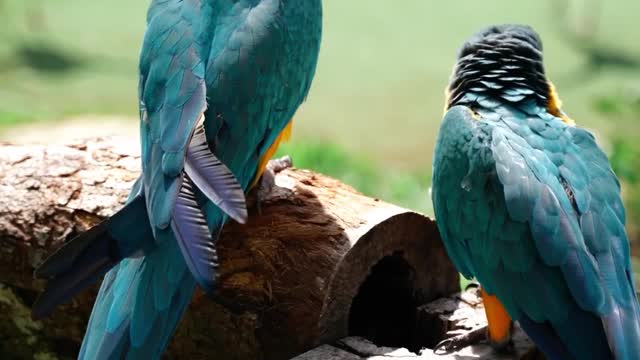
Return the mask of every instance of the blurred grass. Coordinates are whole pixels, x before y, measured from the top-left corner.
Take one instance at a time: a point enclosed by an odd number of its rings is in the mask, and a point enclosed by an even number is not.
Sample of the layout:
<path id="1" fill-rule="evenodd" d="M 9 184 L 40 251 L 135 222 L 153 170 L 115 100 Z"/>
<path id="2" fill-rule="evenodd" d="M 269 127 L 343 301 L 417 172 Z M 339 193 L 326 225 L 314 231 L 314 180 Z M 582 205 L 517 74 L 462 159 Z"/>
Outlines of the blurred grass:
<path id="1" fill-rule="evenodd" d="M 551 1 L 529 2 L 508 2 L 497 0 L 459 3 L 438 1 L 408 0 L 398 3 L 381 0 L 325 0 L 323 42 L 317 74 L 308 100 L 296 116 L 297 136 L 338 144 L 349 152 L 363 154 L 395 169 L 421 171 L 430 164 L 434 139 L 442 113 L 443 93 L 459 47 L 472 33 L 489 24 L 511 22 L 532 24 L 544 39 L 546 65 L 563 98 L 566 111 L 582 125 L 595 129 L 604 139 L 624 128 L 627 133 L 640 133 L 640 123 L 636 118 L 621 114 L 614 119 L 596 111 L 589 104 L 605 95 L 617 96 L 640 82 L 638 71 L 613 70 L 590 77 L 581 70 L 586 60 L 558 34 Z M 109 2 L 89 2 L 78 0 L 40 1 L 4 0 L 5 8 L 0 9 L 0 129 L 31 121 L 55 121 L 83 114 L 117 114 L 136 117 L 137 58 L 144 29 L 144 20 L 148 1 L 113 0 Z M 640 12 L 640 2 L 629 0 L 611 0 L 602 3 L 599 39 L 640 57 L 640 46 L 636 40 L 640 34 L 635 15 Z M 46 17 L 39 30 L 28 30 L 23 19 L 27 5 L 39 3 Z M 73 66 L 44 67 L 33 62 L 33 51 L 44 47 L 58 63 Z M 574 8 L 583 2 L 573 0 Z"/>
<path id="2" fill-rule="evenodd" d="M 425 171 L 399 171 L 391 167 L 387 167 L 363 155 L 355 155 L 350 153 L 342 147 L 335 144 L 310 140 L 294 140 L 280 146 L 275 156 L 291 155 L 295 166 L 301 168 L 308 168 L 341 180 L 366 195 L 380 199 L 397 205 L 416 210 L 433 217 L 433 211 L 430 199 L 428 195 L 428 188 L 430 181 L 430 167 L 425 165 Z"/>
<path id="3" fill-rule="evenodd" d="M 640 293 L 640 259 L 639 257 L 636 257 L 632 258 L 632 267 L 635 279 L 636 288 Z"/>
<path id="4" fill-rule="evenodd" d="M 586 58 L 563 39 L 552 5 L 555 0 L 534 2 L 510 2 L 495 0 L 468 2 L 405 0 L 400 3 L 386 0 L 325 0 L 323 42 L 318 69 L 309 98 L 296 115 L 294 142 L 283 146 L 279 152 L 292 154 L 296 166 L 311 168 L 341 179 L 366 194 L 432 215 L 428 193 L 433 146 L 442 113 L 443 93 L 459 47 L 471 34 L 488 25 L 500 23 L 524 23 L 532 25 L 540 34 L 544 43 L 546 68 L 564 100 L 564 110 L 581 125 L 594 130 L 601 145 L 616 159 L 612 160 L 622 174 L 628 206 L 633 207 L 640 193 L 629 179 L 637 175 L 638 169 L 629 158 L 640 138 L 640 70 L 610 69 L 596 74 L 585 71 Z M 0 9 L 0 137 L 22 124 L 40 123 L 44 129 L 68 118 L 93 114 L 120 115 L 137 123 L 137 60 L 144 29 L 145 14 L 149 1 L 114 0 L 107 2 L 72 0 L 44 1 L 4 0 Z M 633 0 L 602 1 L 598 40 L 640 58 L 640 29 L 637 25 L 640 2 Z M 24 20 L 28 6 L 42 6 L 43 21 L 33 30 Z M 589 1 L 571 0 L 572 9 L 581 14 Z M 637 224 L 640 211 L 631 210 L 630 222 Z M 102 135 L 92 126 L 90 136 Z"/>
<path id="5" fill-rule="evenodd" d="M 622 191 L 627 217 L 627 233 L 631 241 L 632 251 L 636 256 L 640 255 L 640 178 L 637 173 L 640 168 L 640 144 L 629 141 L 621 137 L 615 137 L 612 142 L 612 151 L 610 155 L 610 161 L 613 168 L 620 180 L 622 187 Z M 640 110 L 637 115 L 640 117 Z M 640 266 L 640 261 L 637 265 Z"/>

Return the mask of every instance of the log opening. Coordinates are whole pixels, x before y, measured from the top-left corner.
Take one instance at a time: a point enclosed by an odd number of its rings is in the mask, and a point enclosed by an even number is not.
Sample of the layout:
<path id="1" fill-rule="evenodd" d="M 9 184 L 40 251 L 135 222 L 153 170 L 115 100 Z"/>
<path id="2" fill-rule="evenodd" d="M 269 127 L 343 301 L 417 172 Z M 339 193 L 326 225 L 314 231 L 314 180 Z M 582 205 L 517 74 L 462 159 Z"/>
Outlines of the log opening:
<path id="1" fill-rule="evenodd" d="M 423 349 L 432 349 L 441 341 L 447 337 L 447 332 L 461 327 L 442 313 L 432 312 L 432 307 L 425 305 L 418 295 L 415 278 L 415 271 L 404 258 L 401 250 L 390 255 L 385 257 L 373 266 L 369 275 L 361 286 L 351 305 L 349 313 L 349 336 L 362 337 L 381 347 L 405 348 L 412 352 L 417 354 Z M 454 303 L 457 310 L 463 300 L 457 299 Z"/>
<path id="2" fill-rule="evenodd" d="M 385 257 L 372 267 L 370 274 L 361 286 L 350 307 L 349 320 L 349 336 L 362 336 L 381 346 L 404 347 L 415 350 L 411 343 L 416 317 L 416 310 L 419 303 L 416 298 L 415 279 L 415 271 L 403 257 L 401 251 Z"/>

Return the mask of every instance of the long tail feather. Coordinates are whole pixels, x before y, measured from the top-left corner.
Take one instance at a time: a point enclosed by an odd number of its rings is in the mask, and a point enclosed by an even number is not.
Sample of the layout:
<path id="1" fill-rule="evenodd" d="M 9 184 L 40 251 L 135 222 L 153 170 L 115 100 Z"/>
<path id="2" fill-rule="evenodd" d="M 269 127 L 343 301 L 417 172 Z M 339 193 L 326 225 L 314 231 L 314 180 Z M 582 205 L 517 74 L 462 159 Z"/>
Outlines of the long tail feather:
<path id="1" fill-rule="evenodd" d="M 36 301 L 32 308 L 32 316 L 37 319 L 46 316 L 58 305 L 68 301 L 76 294 L 94 283 L 121 260 L 137 251 L 149 246 L 153 241 L 153 237 L 146 212 L 144 196 L 136 196 L 125 207 L 109 218 L 68 242 L 46 260 L 35 272 L 35 277 L 50 279 L 44 291 Z M 136 239 L 131 242 L 126 239 Z"/>
<path id="2" fill-rule="evenodd" d="M 185 162 L 185 172 L 204 195 L 232 218 L 240 223 L 245 223 L 248 216 L 244 191 L 231 171 L 214 155 L 210 152 L 205 136 L 204 127 L 201 125 L 196 128 L 187 150 Z"/>
<path id="3" fill-rule="evenodd" d="M 123 260 L 106 275 L 94 306 L 78 359 L 100 359 L 111 360 L 120 359 L 159 358 L 166 347 L 182 316 L 191 298 L 196 282 L 189 272 L 175 239 L 162 239 L 160 245 L 149 254 L 139 258 L 131 258 Z M 171 231 L 167 229 L 158 231 L 158 237 L 170 236 Z"/>
<path id="4" fill-rule="evenodd" d="M 199 283 L 205 291 L 211 291 L 215 284 L 218 265 L 216 248 L 203 213 L 198 205 L 193 192 L 192 184 L 189 177 L 185 176 L 180 192 L 173 211 L 171 227 L 180 247 L 182 253 L 189 269 Z"/>
<path id="5" fill-rule="evenodd" d="M 551 325 L 547 323 L 538 323 L 531 320 L 525 315 L 518 321 L 521 327 L 534 342 L 546 355 L 550 360 L 571 359 L 571 357 L 562 341 L 555 332 Z"/>

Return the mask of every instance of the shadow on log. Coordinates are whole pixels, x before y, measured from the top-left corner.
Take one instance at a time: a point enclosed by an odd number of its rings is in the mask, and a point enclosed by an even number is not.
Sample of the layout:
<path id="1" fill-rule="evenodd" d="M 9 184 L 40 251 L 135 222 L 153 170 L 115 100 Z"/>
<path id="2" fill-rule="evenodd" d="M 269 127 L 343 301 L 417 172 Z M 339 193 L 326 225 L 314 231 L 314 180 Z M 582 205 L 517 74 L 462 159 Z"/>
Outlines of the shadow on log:
<path id="1" fill-rule="evenodd" d="M 250 221 L 245 225 L 230 223 L 224 230 L 218 244 L 221 266 L 218 292 L 210 298 L 198 289 L 166 353 L 166 358 L 287 359 L 317 346 L 350 335 L 365 336 L 387 346 L 413 346 L 416 309 L 421 304 L 459 291 L 458 275 L 445 253 L 434 222 L 419 214 L 363 195 L 334 179 L 306 170 L 288 169 L 277 175 L 275 188 L 263 202 L 260 216 L 250 207 Z M 82 293 L 40 323 L 24 317 L 44 283 L 32 279 L 33 268 L 49 253 L 80 232 L 85 230 L 120 207 L 139 172 L 138 146 L 115 139 L 93 139 L 64 146 L 0 145 L 0 256 L 0 323 L 12 325 L 0 328 L 1 343 L 0 358 L 32 358 L 38 354 L 49 354 L 59 358 L 76 357 L 97 288 Z"/>

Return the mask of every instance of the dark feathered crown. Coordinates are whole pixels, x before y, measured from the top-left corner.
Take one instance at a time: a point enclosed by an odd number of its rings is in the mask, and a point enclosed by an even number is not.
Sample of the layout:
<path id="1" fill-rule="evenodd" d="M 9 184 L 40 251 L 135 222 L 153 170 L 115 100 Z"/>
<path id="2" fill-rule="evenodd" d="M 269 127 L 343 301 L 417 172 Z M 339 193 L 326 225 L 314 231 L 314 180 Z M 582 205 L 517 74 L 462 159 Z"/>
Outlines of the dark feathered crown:
<path id="1" fill-rule="evenodd" d="M 536 32 L 529 26 L 517 25 L 500 25 L 487 28 L 475 34 L 464 43 L 458 55 L 458 60 L 449 85 L 449 96 L 447 106 L 472 102 L 474 97 L 464 97 L 470 91 L 485 96 L 504 99 L 511 102 L 518 102 L 525 99 L 533 98 L 541 104 L 548 103 L 550 89 L 544 71 L 542 56 L 542 41 Z"/>
<path id="2" fill-rule="evenodd" d="M 480 48 L 492 47 L 496 46 L 501 47 L 507 47 L 515 49 L 519 48 L 526 52 L 530 52 L 535 49 L 540 56 L 543 49 L 541 40 L 539 36 L 531 27 L 524 25 L 519 25 L 507 24 L 505 25 L 492 26 L 476 33 L 466 41 L 459 53 L 459 58 L 475 53 Z"/>

